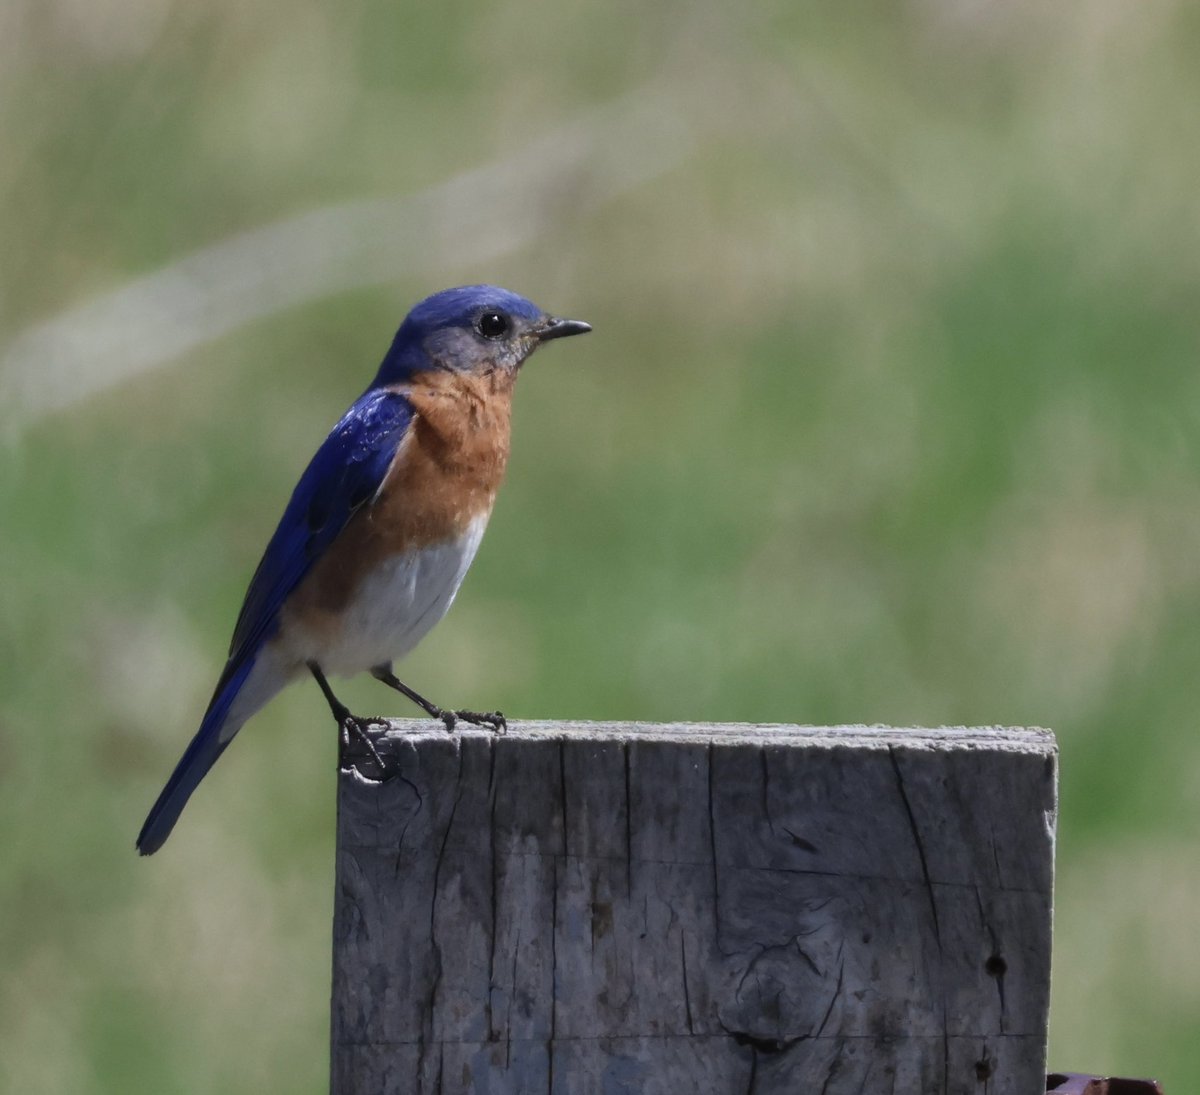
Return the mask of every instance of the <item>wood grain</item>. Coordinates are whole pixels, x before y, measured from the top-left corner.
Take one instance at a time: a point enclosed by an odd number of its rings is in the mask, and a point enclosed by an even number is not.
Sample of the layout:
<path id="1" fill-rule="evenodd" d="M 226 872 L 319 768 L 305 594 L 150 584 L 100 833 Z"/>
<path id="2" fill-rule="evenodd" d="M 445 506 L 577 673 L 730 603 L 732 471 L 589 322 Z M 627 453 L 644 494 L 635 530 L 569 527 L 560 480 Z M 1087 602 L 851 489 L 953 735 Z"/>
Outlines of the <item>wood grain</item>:
<path id="1" fill-rule="evenodd" d="M 340 776 L 334 938 L 332 1088 L 336 1095 L 426 1092 L 559 1093 L 954 1093 L 1028 1095 L 1044 1090 L 1057 756 L 1051 734 L 1038 730 L 516 723 L 504 737 L 473 731 L 449 735 L 423 722 L 398 722 L 379 747 L 397 775 L 380 785 L 351 772 Z"/>

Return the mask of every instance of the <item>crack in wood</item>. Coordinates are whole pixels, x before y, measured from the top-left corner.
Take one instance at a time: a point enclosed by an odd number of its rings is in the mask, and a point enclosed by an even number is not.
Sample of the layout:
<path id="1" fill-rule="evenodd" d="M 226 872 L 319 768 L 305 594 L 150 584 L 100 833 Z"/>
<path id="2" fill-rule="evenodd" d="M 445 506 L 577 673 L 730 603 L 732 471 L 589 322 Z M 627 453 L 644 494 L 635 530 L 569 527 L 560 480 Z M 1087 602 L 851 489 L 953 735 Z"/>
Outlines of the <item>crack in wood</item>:
<path id="1" fill-rule="evenodd" d="M 889 744 L 888 750 L 899 793 L 915 844 L 928 897 L 932 920 L 933 931 L 939 954 L 942 952 L 942 940 L 935 891 L 930 873 L 924 844 L 907 791 L 895 747 Z M 942 1090 L 948 1092 L 950 1079 L 948 1011 L 944 973 L 938 972 L 941 983 L 941 1002 L 943 1033 L 943 1067 Z"/>

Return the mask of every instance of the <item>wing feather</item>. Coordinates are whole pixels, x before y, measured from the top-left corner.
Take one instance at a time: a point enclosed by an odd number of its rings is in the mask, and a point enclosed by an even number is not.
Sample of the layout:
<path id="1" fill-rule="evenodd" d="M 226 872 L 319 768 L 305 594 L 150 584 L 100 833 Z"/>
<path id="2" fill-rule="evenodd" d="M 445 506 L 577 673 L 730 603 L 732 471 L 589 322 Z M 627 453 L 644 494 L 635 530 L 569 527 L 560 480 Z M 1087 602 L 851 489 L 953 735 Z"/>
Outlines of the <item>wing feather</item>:
<path id="1" fill-rule="evenodd" d="M 403 393 L 386 389 L 366 392 L 343 416 L 316 453 L 301 478 L 251 580 L 234 632 L 225 676 L 229 675 L 275 631 L 283 604 L 358 509 L 371 500 L 377 492 L 413 420 L 413 408 Z"/>

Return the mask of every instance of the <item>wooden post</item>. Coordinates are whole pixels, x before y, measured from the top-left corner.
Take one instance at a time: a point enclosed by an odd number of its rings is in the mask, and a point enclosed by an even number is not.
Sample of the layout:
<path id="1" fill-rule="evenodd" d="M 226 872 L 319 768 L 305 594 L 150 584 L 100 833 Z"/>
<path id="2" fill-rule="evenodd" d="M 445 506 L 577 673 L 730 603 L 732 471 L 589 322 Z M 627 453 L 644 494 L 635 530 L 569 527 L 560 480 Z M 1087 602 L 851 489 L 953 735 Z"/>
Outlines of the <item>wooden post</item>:
<path id="1" fill-rule="evenodd" d="M 398 775 L 381 785 L 344 772 L 339 783 L 333 982 L 332 1090 L 337 1095 L 408 1095 L 425 1092 L 678 1095 L 682 1093 L 1035 1095 L 1044 1092 L 1056 796 L 1056 744 L 1046 731 L 998 728 L 927 730 L 777 726 L 517 723 L 503 737 L 471 729 L 451 736 L 427 723 L 398 722 L 379 748 Z"/>

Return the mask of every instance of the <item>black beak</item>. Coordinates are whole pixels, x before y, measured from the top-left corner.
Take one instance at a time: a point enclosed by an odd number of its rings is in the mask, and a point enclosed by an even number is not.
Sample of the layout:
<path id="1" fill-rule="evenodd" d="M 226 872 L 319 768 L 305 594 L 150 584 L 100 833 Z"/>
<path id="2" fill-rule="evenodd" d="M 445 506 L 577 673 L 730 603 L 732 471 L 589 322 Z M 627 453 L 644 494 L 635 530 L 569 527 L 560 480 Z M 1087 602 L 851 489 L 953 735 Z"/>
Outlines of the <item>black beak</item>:
<path id="1" fill-rule="evenodd" d="M 538 331 L 539 342 L 575 335 L 587 333 L 592 330 L 591 325 L 583 321 L 549 317 Z"/>

